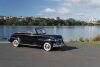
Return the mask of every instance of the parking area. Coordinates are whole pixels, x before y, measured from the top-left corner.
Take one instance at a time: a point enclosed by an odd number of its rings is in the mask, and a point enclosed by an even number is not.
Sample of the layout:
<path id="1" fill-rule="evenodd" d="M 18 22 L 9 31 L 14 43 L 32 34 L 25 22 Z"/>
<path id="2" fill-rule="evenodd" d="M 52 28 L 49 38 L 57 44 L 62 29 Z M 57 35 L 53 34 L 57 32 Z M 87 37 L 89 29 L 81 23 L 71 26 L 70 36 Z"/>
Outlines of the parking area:
<path id="1" fill-rule="evenodd" d="M 0 43 L 0 67 L 100 67 L 100 46 L 83 45 L 67 44 L 65 45 L 68 45 L 64 47 L 64 50 L 61 50 L 57 48 L 52 50 L 53 51 L 47 52 L 45 51 L 41 48 L 30 46 L 24 46 L 16 48 L 11 45 L 13 44 L 7 43 Z"/>

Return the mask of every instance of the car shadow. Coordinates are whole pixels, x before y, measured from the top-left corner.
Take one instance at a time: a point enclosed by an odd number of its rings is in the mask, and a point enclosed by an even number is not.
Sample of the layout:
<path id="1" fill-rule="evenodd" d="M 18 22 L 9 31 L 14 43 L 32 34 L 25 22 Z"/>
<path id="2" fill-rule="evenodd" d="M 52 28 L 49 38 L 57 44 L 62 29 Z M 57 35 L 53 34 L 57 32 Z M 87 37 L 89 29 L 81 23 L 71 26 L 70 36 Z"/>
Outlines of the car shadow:
<path id="1" fill-rule="evenodd" d="M 72 46 L 68 46 L 64 45 L 66 46 L 59 48 L 55 48 L 51 50 L 54 51 L 67 51 L 77 49 L 79 48 Z"/>
<path id="2" fill-rule="evenodd" d="M 64 45 L 66 46 L 59 48 L 54 48 L 50 51 L 67 51 L 71 50 L 78 49 L 77 47 L 73 46 L 68 46 Z M 24 47 L 37 49 L 44 49 L 41 47 L 35 46 L 24 45 L 20 47 Z"/>

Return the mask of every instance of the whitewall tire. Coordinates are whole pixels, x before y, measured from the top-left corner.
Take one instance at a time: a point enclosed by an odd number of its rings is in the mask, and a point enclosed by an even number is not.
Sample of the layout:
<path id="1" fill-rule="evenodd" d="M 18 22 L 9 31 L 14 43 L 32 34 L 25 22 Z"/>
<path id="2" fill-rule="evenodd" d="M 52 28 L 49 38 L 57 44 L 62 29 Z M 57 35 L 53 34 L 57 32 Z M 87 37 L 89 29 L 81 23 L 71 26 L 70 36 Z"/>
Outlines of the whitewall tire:
<path id="1" fill-rule="evenodd" d="M 14 47 L 18 47 L 19 45 L 19 41 L 17 40 L 13 40 L 12 44 L 13 44 Z"/>
<path id="2" fill-rule="evenodd" d="M 46 42 L 45 44 L 44 42 L 43 49 L 46 51 L 50 51 L 52 49 L 52 45 L 51 44 Z"/>

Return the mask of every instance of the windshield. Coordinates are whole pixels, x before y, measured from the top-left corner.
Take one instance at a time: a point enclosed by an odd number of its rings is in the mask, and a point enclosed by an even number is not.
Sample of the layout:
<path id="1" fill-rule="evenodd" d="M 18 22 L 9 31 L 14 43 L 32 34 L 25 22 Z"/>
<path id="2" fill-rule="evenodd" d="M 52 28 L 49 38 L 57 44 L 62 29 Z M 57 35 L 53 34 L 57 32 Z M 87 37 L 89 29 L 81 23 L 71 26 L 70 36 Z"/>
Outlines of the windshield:
<path id="1" fill-rule="evenodd" d="M 45 29 L 39 28 L 37 28 L 35 29 L 37 34 L 46 34 Z"/>

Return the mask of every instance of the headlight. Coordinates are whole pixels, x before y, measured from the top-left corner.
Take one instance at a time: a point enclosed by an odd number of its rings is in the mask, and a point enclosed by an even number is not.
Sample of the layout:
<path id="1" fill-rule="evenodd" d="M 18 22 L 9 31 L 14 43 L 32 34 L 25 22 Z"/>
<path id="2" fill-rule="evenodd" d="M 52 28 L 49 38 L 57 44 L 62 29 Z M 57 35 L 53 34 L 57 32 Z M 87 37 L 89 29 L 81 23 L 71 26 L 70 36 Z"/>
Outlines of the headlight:
<path id="1" fill-rule="evenodd" d="M 48 39 L 48 41 L 51 41 L 51 39 Z"/>

